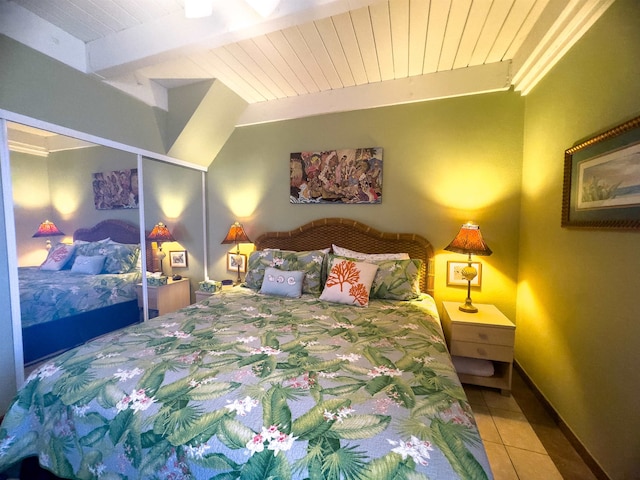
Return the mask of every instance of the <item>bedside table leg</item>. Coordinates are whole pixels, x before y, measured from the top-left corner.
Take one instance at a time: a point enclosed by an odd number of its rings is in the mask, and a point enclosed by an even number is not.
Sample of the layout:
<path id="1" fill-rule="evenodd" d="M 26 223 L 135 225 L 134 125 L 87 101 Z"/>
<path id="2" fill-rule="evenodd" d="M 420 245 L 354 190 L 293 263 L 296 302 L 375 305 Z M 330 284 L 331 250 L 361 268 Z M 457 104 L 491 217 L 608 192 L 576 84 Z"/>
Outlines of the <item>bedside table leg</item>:
<path id="1" fill-rule="evenodd" d="M 500 389 L 501 394 L 504 396 L 511 396 L 511 394 L 510 390 L 506 389 Z"/>

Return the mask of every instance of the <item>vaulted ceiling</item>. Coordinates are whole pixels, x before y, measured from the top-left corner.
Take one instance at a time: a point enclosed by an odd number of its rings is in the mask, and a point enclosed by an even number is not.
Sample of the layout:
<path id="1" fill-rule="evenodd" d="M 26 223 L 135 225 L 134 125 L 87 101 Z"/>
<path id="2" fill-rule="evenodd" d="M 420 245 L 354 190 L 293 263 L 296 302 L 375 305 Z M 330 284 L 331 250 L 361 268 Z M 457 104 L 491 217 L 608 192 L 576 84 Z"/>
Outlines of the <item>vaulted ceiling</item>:
<path id="1" fill-rule="evenodd" d="M 248 103 L 238 121 L 237 126 L 310 115 L 510 89 L 527 94 L 615 0 L 199 0 L 213 3 L 212 15 L 194 19 L 185 18 L 184 0 L 0 0 L 0 32 L 80 71 L 93 76 L 153 106 L 168 109 L 168 89 L 206 79 L 217 79 Z"/>

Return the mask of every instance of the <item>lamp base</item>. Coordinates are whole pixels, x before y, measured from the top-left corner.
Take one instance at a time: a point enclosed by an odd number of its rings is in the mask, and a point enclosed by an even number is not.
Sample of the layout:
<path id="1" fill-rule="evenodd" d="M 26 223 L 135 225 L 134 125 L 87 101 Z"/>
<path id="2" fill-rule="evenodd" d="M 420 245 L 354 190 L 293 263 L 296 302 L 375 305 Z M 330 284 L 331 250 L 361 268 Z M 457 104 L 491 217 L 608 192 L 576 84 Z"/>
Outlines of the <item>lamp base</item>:
<path id="1" fill-rule="evenodd" d="M 459 310 L 467 313 L 476 313 L 478 312 L 478 308 L 474 306 L 470 303 L 465 303 L 464 305 L 460 305 L 459 308 Z"/>

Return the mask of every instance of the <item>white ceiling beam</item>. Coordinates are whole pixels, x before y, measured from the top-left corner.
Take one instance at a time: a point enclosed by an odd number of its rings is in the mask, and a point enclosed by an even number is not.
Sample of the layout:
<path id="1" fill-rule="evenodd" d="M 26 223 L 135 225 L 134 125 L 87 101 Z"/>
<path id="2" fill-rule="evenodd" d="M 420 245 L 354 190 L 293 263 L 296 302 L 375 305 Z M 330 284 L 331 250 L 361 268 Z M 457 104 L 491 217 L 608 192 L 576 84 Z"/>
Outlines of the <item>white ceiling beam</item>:
<path id="1" fill-rule="evenodd" d="M 509 75 L 510 66 L 508 61 L 491 64 L 413 77 L 322 92 L 320 93 L 250 104 L 242 114 L 236 126 L 244 126 L 324 114 L 372 108 L 468 95 L 508 90 L 510 86 Z"/>
<path id="2" fill-rule="evenodd" d="M 87 73 L 86 51 L 84 42 L 81 41 L 22 7 L 12 2 L 0 2 L 0 33 L 50 57 L 82 72 Z"/>

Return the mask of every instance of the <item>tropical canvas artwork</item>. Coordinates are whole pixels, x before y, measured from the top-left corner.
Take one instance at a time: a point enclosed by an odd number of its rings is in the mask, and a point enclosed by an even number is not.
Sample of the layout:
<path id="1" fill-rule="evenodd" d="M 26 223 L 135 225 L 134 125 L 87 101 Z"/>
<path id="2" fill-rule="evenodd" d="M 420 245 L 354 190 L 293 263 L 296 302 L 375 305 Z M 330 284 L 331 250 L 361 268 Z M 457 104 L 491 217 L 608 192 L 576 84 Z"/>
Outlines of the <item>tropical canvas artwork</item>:
<path id="1" fill-rule="evenodd" d="M 382 147 L 361 148 L 320 151 L 311 151 L 291 153 L 290 158 L 290 203 L 331 203 L 354 204 L 358 203 L 375 204 L 381 203 L 382 197 L 382 159 L 383 151 Z"/>

